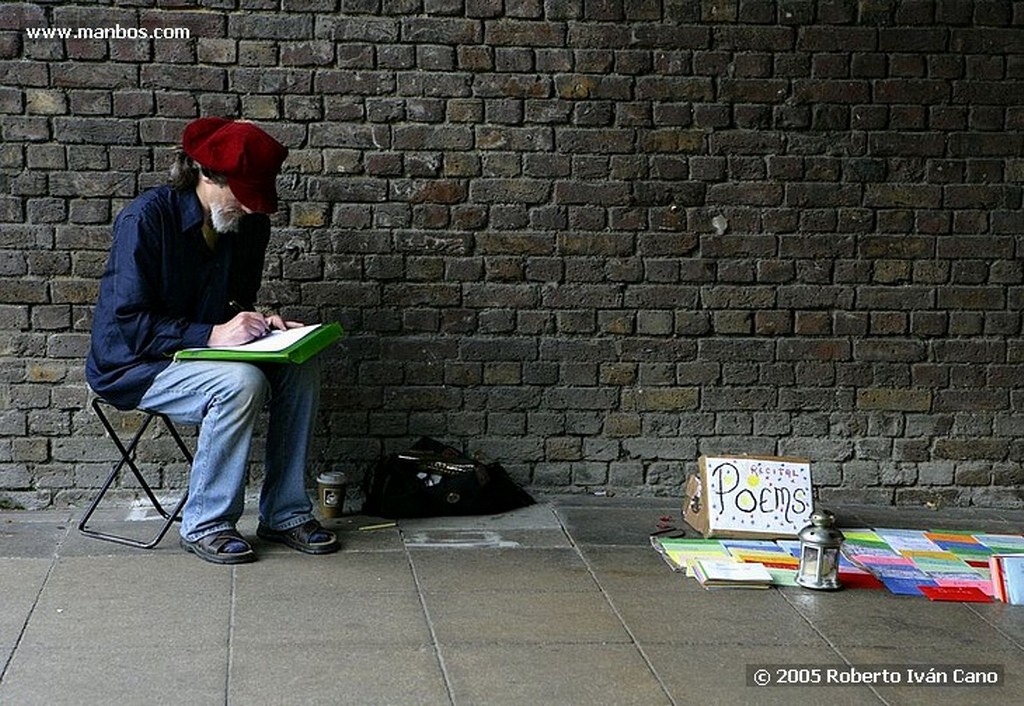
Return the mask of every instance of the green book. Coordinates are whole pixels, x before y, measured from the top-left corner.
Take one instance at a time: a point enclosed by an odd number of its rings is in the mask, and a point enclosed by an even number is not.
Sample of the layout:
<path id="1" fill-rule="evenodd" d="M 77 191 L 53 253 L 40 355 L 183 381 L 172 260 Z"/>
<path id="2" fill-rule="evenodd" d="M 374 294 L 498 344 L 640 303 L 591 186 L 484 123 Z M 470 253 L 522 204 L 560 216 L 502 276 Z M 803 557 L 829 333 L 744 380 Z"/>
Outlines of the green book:
<path id="1" fill-rule="evenodd" d="M 343 335 L 343 329 L 339 323 L 334 323 L 310 325 L 281 331 L 273 331 L 262 337 L 243 345 L 235 346 L 195 348 L 184 349 L 175 353 L 174 360 L 178 361 L 199 360 L 225 360 L 300 364 L 310 359 Z"/>

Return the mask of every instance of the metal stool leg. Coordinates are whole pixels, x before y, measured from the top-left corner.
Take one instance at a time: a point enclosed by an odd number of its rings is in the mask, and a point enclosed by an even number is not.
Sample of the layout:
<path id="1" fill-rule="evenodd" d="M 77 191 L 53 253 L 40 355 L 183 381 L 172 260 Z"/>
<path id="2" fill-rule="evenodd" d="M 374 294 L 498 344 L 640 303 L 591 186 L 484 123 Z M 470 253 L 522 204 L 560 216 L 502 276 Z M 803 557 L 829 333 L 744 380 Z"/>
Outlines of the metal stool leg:
<path id="1" fill-rule="evenodd" d="M 120 458 L 109 473 L 99 492 L 92 501 L 77 526 L 82 534 L 98 539 L 140 548 L 152 549 L 161 541 L 175 521 L 180 521 L 180 513 L 188 497 L 187 490 L 170 512 L 165 509 L 132 459 L 140 441 L 154 419 L 159 418 L 167 429 L 190 466 L 193 460 L 192 453 L 169 418 L 160 413 L 144 410 L 146 417 L 127 445 L 122 442 L 100 405 L 113 406 L 97 398 L 93 400 L 92 407 L 104 428 L 120 453 Z M 105 495 L 117 480 L 125 466 L 129 468 L 152 505 L 165 520 L 156 535 L 148 541 L 102 532 L 88 527 L 89 521 Z"/>

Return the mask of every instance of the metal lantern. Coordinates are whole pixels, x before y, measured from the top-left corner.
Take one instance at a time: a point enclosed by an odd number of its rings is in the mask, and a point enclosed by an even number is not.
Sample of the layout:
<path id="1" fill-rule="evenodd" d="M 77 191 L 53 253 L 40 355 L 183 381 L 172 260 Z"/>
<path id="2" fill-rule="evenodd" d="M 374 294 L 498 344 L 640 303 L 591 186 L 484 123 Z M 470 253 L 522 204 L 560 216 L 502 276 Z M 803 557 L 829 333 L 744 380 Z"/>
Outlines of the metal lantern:
<path id="1" fill-rule="evenodd" d="M 796 581 L 799 585 L 816 590 L 836 590 L 842 587 L 838 578 L 839 552 L 845 536 L 834 526 L 835 516 L 827 510 L 815 510 L 810 517 L 811 524 L 800 531 L 798 535 L 801 544 L 799 568 Z"/>

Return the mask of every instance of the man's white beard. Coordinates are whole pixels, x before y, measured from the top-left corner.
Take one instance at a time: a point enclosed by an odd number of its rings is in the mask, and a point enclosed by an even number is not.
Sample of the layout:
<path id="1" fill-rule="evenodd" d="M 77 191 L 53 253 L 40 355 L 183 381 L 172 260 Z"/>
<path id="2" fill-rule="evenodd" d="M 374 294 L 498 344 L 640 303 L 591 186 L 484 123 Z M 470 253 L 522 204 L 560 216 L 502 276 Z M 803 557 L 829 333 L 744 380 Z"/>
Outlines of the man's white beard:
<path id="1" fill-rule="evenodd" d="M 214 230 L 221 233 L 237 232 L 241 218 L 244 214 L 235 209 L 225 207 L 221 205 L 216 204 L 211 206 L 211 219 Z"/>

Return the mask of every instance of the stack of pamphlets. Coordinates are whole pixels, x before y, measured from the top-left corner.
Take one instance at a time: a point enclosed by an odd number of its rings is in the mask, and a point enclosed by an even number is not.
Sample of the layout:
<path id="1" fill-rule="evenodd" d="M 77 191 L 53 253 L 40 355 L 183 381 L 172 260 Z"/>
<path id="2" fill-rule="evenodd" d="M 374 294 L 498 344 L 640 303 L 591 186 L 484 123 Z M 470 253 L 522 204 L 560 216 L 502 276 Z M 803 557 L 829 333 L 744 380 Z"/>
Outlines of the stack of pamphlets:
<path id="1" fill-rule="evenodd" d="M 725 560 L 707 559 L 697 559 L 693 564 L 694 574 L 700 584 L 708 589 L 717 588 L 767 588 L 772 585 L 773 579 L 766 567 L 758 563 L 749 563 Z"/>

